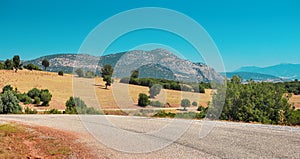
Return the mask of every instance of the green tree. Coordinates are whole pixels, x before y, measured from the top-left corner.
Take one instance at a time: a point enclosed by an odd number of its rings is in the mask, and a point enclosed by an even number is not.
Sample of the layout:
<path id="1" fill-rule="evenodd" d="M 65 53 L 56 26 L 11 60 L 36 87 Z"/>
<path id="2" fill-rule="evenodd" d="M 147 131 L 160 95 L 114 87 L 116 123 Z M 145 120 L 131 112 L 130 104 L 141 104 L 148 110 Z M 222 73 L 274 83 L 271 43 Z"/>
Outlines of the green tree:
<path id="1" fill-rule="evenodd" d="M 111 85 L 113 81 L 112 80 L 113 68 L 112 66 L 107 64 L 106 66 L 105 64 L 103 68 L 101 68 L 102 78 L 103 76 L 103 81 L 107 82 L 106 83 L 105 86 L 106 84 L 106 89 Z"/>
<path id="2" fill-rule="evenodd" d="M 42 70 L 37 66 L 31 63 L 29 64 L 24 66 L 24 68 L 32 71 L 33 70 L 40 70 L 38 71 Z"/>
<path id="3" fill-rule="evenodd" d="M 142 93 L 140 93 L 139 96 L 138 101 L 138 105 L 144 107 L 148 105 L 149 105 L 150 102 L 148 96 L 146 94 Z"/>
<path id="4" fill-rule="evenodd" d="M 195 101 L 193 102 L 192 103 L 193 106 L 197 106 L 199 104 Z"/>
<path id="5" fill-rule="evenodd" d="M 85 77 L 90 78 L 94 78 L 95 77 L 95 73 L 91 71 L 87 71 L 85 74 Z"/>
<path id="6" fill-rule="evenodd" d="M 78 69 L 76 69 L 75 73 L 80 77 L 84 77 L 84 73 L 82 69 L 80 68 Z"/>
<path id="7" fill-rule="evenodd" d="M 159 84 L 155 84 L 150 88 L 149 92 L 150 94 L 150 98 L 153 98 L 160 93 L 162 86 Z"/>
<path id="8" fill-rule="evenodd" d="M 18 69 L 22 69 L 22 66 L 19 55 L 15 55 L 13 58 L 13 67 L 15 70 L 16 73 L 18 70 Z"/>
<path id="9" fill-rule="evenodd" d="M 50 66 L 50 62 L 46 59 L 45 58 L 42 62 L 43 67 L 44 65 L 44 70 L 46 70 L 46 68 Z"/>
<path id="10" fill-rule="evenodd" d="M 181 106 L 185 108 L 184 109 L 186 112 L 186 107 L 190 107 L 191 103 L 190 105 L 190 100 L 186 99 L 182 99 L 181 102 Z"/>
<path id="11" fill-rule="evenodd" d="M 49 106 L 49 102 L 51 101 L 52 96 L 48 89 L 44 89 L 46 90 L 41 90 L 40 97 L 41 101 L 43 102 L 42 105 L 45 106 Z"/>
<path id="12" fill-rule="evenodd" d="M 5 68 L 5 66 L 3 62 L 0 62 L 0 70 L 6 69 Z"/>
<path id="13" fill-rule="evenodd" d="M 82 100 L 78 97 L 70 97 L 68 101 L 67 99 L 65 113 L 68 114 L 85 114 L 86 112 L 87 107 L 83 100 Z"/>
<path id="14" fill-rule="evenodd" d="M 39 89 L 35 88 L 34 88 L 30 90 L 29 90 L 27 94 L 30 98 L 34 99 L 36 97 L 40 97 L 41 91 Z"/>
<path id="15" fill-rule="evenodd" d="M 15 95 L 12 91 L 5 91 L 4 93 L 0 95 L 2 104 L 2 106 L 0 106 L 0 114 L 6 114 L 17 113 L 21 113 L 22 111 L 22 109 L 20 105 L 19 106 L 19 101 Z"/>
<path id="16" fill-rule="evenodd" d="M 11 85 L 7 85 L 2 88 L 2 93 L 3 93 L 7 91 L 13 91 L 13 87 Z"/>
<path id="17" fill-rule="evenodd" d="M 13 70 L 14 66 L 14 64 L 12 60 L 8 59 L 4 62 L 5 66 L 5 69 L 8 70 Z"/>
<path id="18" fill-rule="evenodd" d="M 63 71 L 59 71 L 58 74 L 59 76 L 63 76 L 64 74 L 64 72 Z"/>

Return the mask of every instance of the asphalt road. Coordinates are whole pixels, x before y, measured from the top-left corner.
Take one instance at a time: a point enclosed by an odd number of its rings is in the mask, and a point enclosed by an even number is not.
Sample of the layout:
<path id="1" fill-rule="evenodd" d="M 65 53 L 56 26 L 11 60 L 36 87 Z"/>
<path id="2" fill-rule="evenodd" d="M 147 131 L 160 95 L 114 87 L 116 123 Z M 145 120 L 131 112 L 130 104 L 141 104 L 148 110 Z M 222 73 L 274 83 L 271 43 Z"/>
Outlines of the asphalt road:
<path id="1" fill-rule="evenodd" d="M 87 116 L 65 115 L 0 115 L 0 121 L 15 121 L 33 125 L 47 126 L 52 128 L 79 133 L 82 137 L 82 142 L 92 148 L 94 153 L 100 157 L 115 158 L 300 158 L 300 128 L 294 127 L 239 123 L 214 121 L 207 121 L 175 119 L 146 118 L 140 117 L 112 116 L 95 115 Z M 203 135 L 199 135 L 200 132 L 206 132 L 210 126 L 213 129 L 208 133 Z"/>

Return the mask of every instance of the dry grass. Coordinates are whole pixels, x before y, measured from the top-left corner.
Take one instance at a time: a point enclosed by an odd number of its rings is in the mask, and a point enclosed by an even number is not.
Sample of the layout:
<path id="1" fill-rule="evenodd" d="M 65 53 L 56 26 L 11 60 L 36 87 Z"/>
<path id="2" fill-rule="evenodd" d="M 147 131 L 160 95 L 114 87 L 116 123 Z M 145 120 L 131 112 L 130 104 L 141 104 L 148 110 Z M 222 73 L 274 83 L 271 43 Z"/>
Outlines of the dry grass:
<path id="1" fill-rule="evenodd" d="M 296 109 L 300 109 L 300 95 L 294 95 L 290 98 L 289 102 L 294 105 Z"/>

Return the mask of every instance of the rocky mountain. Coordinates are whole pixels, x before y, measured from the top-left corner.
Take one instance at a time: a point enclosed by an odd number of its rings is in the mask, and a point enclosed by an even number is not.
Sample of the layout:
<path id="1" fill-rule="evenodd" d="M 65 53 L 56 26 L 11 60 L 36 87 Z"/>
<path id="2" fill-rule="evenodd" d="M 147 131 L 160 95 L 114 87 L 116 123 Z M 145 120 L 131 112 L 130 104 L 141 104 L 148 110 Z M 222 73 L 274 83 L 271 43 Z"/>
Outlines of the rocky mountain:
<path id="1" fill-rule="evenodd" d="M 132 70 L 139 70 L 141 77 L 152 77 L 169 79 L 173 80 L 194 81 L 204 81 L 221 80 L 224 78 L 217 73 L 214 69 L 202 63 L 192 63 L 191 61 L 179 58 L 170 52 L 166 50 L 162 49 L 156 49 L 149 51 L 139 50 L 135 50 L 131 51 L 107 55 L 99 57 L 86 54 L 63 54 L 51 55 L 38 58 L 33 60 L 27 61 L 26 60 L 24 64 L 32 63 L 41 67 L 42 67 L 41 63 L 43 59 L 49 60 L 50 64 L 49 68 L 46 69 L 49 71 L 57 71 L 62 70 L 66 72 L 73 72 L 73 68 L 81 68 L 85 70 L 89 70 L 99 72 L 101 68 L 106 64 L 109 64 L 113 66 L 115 70 L 114 72 L 114 76 L 119 77 L 129 77 Z"/>
<path id="2" fill-rule="evenodd" d="M 280 78 L 288 80 L 300 79 L 300 64 L 280 64 L 278 65 L 271 66 L 267 67 L 257 67 L 253 66 L 247 67 L 243 67 L 235 71 L 236 72 L 249 72 L 256 73 L 267 74 L 279 77 Z"/>

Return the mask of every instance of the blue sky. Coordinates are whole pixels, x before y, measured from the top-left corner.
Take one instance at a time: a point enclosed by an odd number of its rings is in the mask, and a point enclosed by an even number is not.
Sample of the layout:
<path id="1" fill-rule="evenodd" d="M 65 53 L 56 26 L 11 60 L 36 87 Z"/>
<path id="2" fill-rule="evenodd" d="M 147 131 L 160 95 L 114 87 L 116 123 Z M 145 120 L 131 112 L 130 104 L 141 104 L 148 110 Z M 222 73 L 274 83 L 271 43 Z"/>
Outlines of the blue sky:
<path id="1" fill-rule="evenodd" d="M 0 0 L 0 59 L 12 58 L 13 54 L 19 54 L 23 60 L 31 59 L 45 55 L 59 53 L 77 53 L 82 42 L 92 29 L 109 17 L 126 10 L 142 7 L 162 7 L 178 11 L 192 18 L 202 25 L 210 35 L 216 44 L 224 61 L 226 70 L 231 71 L 243 66 L 267 66 L 282 63 L 299 63 L 300 47 L 300 1 L 296 0 L 283 0 L 279 1 L 273 0 L 234 0 L 204 1 L 158 0 L 156 1 L 136 0 L 91 1 L 87 0 L 79 2 L 52 0 L 26 0 L 15 1 L 7 0 Z M 174 35 L 153 30 L 147 30 L 134 32 L 130 35 L 121 37 L 106 51 L 110 53 L 125 51 L 143 43 L 158 43 L 171 46 L 182 46 L 178 50 L 184 57 L 194 61 L 202 61 L 201 57 L 195 54 L 192 47 L 189 47 L 187 43 Z"/>

